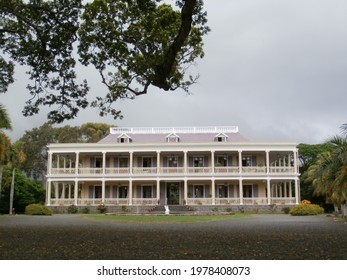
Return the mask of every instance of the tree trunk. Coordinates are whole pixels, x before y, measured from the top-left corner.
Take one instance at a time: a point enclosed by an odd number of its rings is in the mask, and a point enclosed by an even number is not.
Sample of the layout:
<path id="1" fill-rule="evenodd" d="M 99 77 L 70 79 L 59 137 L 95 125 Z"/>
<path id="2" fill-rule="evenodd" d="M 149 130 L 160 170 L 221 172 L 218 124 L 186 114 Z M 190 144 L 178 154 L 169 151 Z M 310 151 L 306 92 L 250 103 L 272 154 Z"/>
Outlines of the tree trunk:
<path id="1" fill-rule="evenodd" d="M 2 180 L 3 170 L 3 166 L 0 166 L 0 199 L 1 201 L 2 187 Z"/>
<path id="2" fill-rule="evenodd" d="M 10 192 L 10 199 L 9 214 L 12 215 L 13 213 L 13 204 L 14 192 L 14 188 L 15 172 L 15 168 L 13 168 L 12 177 L 11 187 Z"/>

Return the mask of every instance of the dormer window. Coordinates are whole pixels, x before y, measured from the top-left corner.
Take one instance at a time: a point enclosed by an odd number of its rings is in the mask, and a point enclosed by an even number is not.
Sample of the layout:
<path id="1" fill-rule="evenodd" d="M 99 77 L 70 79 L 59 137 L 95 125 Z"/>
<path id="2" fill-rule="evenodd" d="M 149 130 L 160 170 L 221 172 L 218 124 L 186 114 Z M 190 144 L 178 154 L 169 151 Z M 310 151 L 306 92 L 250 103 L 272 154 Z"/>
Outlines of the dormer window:
<path id="1" fill-rule="evenodd" d="M 218 142 L 227 142 L 228 137 L 227 135 L 223 133 L 220 133 L 215 136 L 215 141 Z"/>
<path id="2" fill-rule="evenodd" d="M 167 142 L 179 142 L 179 140 L 180 140 L 178 135 L 174 133 L 172 133 L 168 135 L 167 136 L 166 138 Z"/>
<path id="3" fill-rule="evenodd" d="M 132 142 L 132 140 L 128 135 L 124 133 L 117 137 L 117 142 L 120 143 L 128 143 Z"/>

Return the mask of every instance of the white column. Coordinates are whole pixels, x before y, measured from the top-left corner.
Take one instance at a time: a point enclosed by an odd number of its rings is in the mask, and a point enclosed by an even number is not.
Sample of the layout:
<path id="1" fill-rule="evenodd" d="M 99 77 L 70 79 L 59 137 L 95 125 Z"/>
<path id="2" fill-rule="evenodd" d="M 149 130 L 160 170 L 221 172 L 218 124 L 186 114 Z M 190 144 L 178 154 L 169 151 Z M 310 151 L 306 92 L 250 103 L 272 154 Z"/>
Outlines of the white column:
<path id="1" fill-rule="evenodd" d="M 239 155 L 239 173 L 242 173 L 242 150 L 240 150 L 238 151 Z"/>
<path id="2" fill-rule="evenodd" d="M 161 180 L 157 179 L 157 202 L 161 201 L 160 200 L 160 181 Z"/>
<path id="3" fill-rule="evenodd" d="M 240 205 L 243 205 L 243 184 L 242 179 L 239 179 L 239 191 Z"/>
<path id="4" fill-rule="evenodd" d="M 129 180 L 129 195 L 128 193 L 129 199 L 129 205 L 132 205 L 132 201 L 133 189 L 133 181 L 131 180 Z"/>
<path id="5" fill-rule="evenodd" d="M 298 204 L 299 204 L 299 181 L 298 183 L 299 179 L 296 178 L 294 182 L 295 182 L 295 203 Z"/>
<path id="6" fill-rule="evenodd" d="M 52 163 L 52 154 L 50 151 L 48 154 L 48 162 L 47 171 L 48 175 L 51 175 Z"/>
<path id="7" fill-rule="evenodd" d="M 130 156 L 129 165 L 129 173 L 132 174 L 133 174 L 133 152 L 129 152 Z"/>
<path id="8" fill-rule="evenodd" d="M 68 199 L 71 199 L 71 185 L 69 182 L 68 187 Z"/>
<path id="9" fill-rule="evenodd" d="M 106 203 L 105 202 L 105 181 L 103 178 L 102 183 L 102 204 Z"/>
<path id="10" fill-rule="evenodd" d="M 272 204 L 271 203 L 271 187 L 270 180 L 268 177 L 267 182 L 267 196 L 268 194 L 267 201 L 268 205 Z"/>
<path id="11" fill-rule="evenodd" d="M 160 174 L 160 151 L 157 151 L 157 174 Z"/>
<path id="12" fill-rule="evenodd" d="M 211 151 L 211 163 L 212 173 L 215 173 L 215 151 Z"/>
<path id="13" fill-rule="evenodd" d="M 75 170 L 75 174 L 78 175 L 79 173 L 79 152 L 76 152 L 76 157 Z"/>
<path id="14" fill-rule="evenodd" d="M 269 174 L 270 172 L 270 165 L 269 154 L 269 150 L 266 150 L 266 173 Z"/>
<path id="15" fill-rule="evenodd" d="M 211 181 L 211 193 L 212 201 L 212 205 L 215 205 L 215 180 L 214 177 Z"/>
<path id="16" fill-rule="evenodd" d="M 288 198 L 286 197 L 288 197 L 287 192 L 287 182 L 284 182 L 284 197 Z"/>
<path id="17" fill-rule="evenodd" d="M 105 175 L 106 173 L 106 152 L 104 152 L 106 151 L 102 152 L 103 156 L 102 169 L 102 174 Z"/>
<path id="18" fill-rule="evenodd" d="M 184 174 L 187 174 L 188 170 L 188 164 L 187 151 L 184 151 Z"/>
<path id="19" fill-rule="evenodd" d="M 75 180 L 74 191 L 74 203 L 77 207 L 78 203 L 78 182 L 79 181 Z"/>
<path id="20" fill-rule="evenodd" d="M 184 182 L 184 199 L 186 204 L 189 204 L 187 203 L 188 201 L 188 187 L 187 180 L 185 177 Z"/>
<path id="21" fill-rule="evenodd" d="M 294 171 L 295 173 L 299 173 L 298 168 L 298 151 L 297 149 L 293 151 L 294 155 L 293 154 L 294 160 Z"/>
<path id="22" fill-rule="evenodd" d="M 62 183 L 62 189 L 61 198 L 64 199 L 65 199 L 65 192 L 66 184 L 64 183 Z"/>
<path id="23" fill-rule="evenodd" d="M 49 178 L 47 181 L 46 194 L 47 200 L 46 202 L 47 206 L 50 206 L 51 200 L 51 181 Z"/>

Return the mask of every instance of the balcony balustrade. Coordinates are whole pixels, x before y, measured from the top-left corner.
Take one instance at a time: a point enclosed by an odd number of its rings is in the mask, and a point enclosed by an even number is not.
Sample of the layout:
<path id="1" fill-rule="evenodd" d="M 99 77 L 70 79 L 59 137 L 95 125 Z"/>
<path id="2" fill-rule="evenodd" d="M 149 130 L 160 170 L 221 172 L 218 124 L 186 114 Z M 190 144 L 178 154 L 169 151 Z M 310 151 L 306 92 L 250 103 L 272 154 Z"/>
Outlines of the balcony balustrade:
<path id="1" fill-rule="evenodd" d="M 222 174 L 225 173 L 223 174 L 228 174 L 232 173 L 237 174 L 239 173 L 239 167 L 233 166 L 222 166 L 224 167 L 218 166 L 220 167 L 215 167 L 214 169 L 214 173 Z"/>
<path id="2" fill-rule="evenodd" d="M 187 204 L 190 205 L 211 205 L 212 203 L 212 198 L 188 198 L 187 200 Z"/>
<path id="3" fill-rule="evenodd" d="M 212 167 L 188 167 L 187 169 L 189 174 L 194 174 L 198 173 L 205 174 L 210 174 L 212 171 Z"/>
<path id="4" fill-rule="evenodd" d="M 76 170 L 75 168 L 51 168 L 51 174 L 58 175 L 62 174 L 66 175 L 71 174 L 75 174 Z"/>
<path id="5" fill-rule="evenodd" d="M 79 168 L 79 170 L 78 174 L 91 175 L 99 175 L 103 173 L 103 168 Z"/>
<path id="6" fill-rule="evenodd" d="M 260 197 L 246 198 L 242 198 L 243 205 L 268 205 L 268 197 Z M 270 197 L 270 204 L 285 205 L 294 205 L 296 202 L 294 197 Z M 102 204 L 102 198 L 78 198 L 77 202 L 79 206 L 96 206 Z M 231 198 L 215 198 L 215 205 L 240 205 L 241 200 L 239 197 Z M 212 205 L 212 197 L 206 198 L 187 198 L 187 205 Z M 132 198 L 133 205 L 157 205 L 158 203 L 157 198 Z M 105 198 L 104 203 L 106 205 L 129 205 L 129 198 Z M 57 199 L 51 198 L 49 203 L 53 206 L 61 206 L 72 205 L 76 202 L 74 198 L 68 199 Z"/>
<path id="7" fill-rule="evenodd" d="M 239 205 L 240 203 L 240 198 L 216 198 L 215 200 L 215 204 L 218 205 Z"/>
<path id="8" fill-rule="evenodd" d="M 266 173 L 266 167 L 260 167 L 254 166 L 256 167 L 242 167 L 242 173 L 253 174 L 262 173 Z"/>
<path id="9" fill-rule="evenodd" d="M 214 167 L 214 169 L 211 166 L 207 167 L 186 167 L 188 168 L 180 167 L 132 167 L 132 174 L 139 175 L 144 175 L 159 174 L 163 175 L 176 174 L 192 174 L 190 175 L 199 174 L 239 174 L 240 167 L 236 166 L 222 166 Z M 130 173 L 131 168 L 129 167 L 119 168 L 115 167 L 109 168 L 108 166 L 105 170 L 105 175 L 123 175 L 127 176 L 131 174 Z M 267 168 L 264 166 L 256 166 L 252 167 L 241 167 L 241 174 L 266 174 Z M 103 168 L 92 168 L 88 167 L 86 168 L 78 168 L 78 175 L 93 175 L 97 176 L 99 175 L 103 175 Z M 271 166 L 269 169 L 270 174 L 292 174 L 296 171 L 294 167 L 275 167 Z M 59 175 L 63 176 L 76 174 L 76 168 L 51 168 L 51 175 Z"/>
<path id="10" fill-rule="evenodd" d="M 133 169 L 133 173 L 136 174 L 141 174 L 145 175 L 150 174 L 156 174 L 157 172 L 157 168 L 155 167 L 134 167 Z"/>
<path id="11" fill-rule="evenodd" d="M 185 173 L 185 168 L 183 167 L 163 167 L 159 168 L 160 175 L 161 174 L 180 174 Z"/>
<path id="12" fill-rule="evenodd" d="M 128 167 L 124 168 L 106 168 L 105 170 L 106 174 L 124 174 L 126 175 L 130 173 L 130 168 Z"/>
<path id="13" fill-rule="evenodd" d="M 158 203 L 158 202 L 157 198 L 133 198 L 132 201 L 133 201 L 133 205 L 157 205 Z"/>
<path id="14" fill-rule="evenodd" d="M 128 205 L 129 203 L 129 199 L 125 198 L 105 198 L 105 205 Z"/>
<path id="15" fill-rule="evenodd" d="M 251 198 L 247 197 L 246 199 L 244 196 L 243 200 L 243 204 L 246 205 L 264 205 L 268 203 L 268 201 L 266 197 L 261 197 Z"/>
<path id="16" fill-rule="evenodd" d="M 295 172 L 295 168 L 293 167 L 277 166 L 278 167 L 270 166 L 270 173 L 285 173 L 285 174 L 289 173 L 293 173 Z"/>

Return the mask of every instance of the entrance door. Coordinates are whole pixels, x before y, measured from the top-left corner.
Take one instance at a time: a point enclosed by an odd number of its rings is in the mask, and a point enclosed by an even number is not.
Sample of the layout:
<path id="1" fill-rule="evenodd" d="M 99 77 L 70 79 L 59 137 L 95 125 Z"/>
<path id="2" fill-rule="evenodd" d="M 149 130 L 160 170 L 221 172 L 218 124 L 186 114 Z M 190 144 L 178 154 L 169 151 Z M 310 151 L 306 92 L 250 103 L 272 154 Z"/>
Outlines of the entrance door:
<path id="1" fill-rule="evenodd" d="M 179 183 L 168 183 L 167 186 L 167 204 L 170 205 L 178 205 L 180 200 L 179 187 Z"/>

